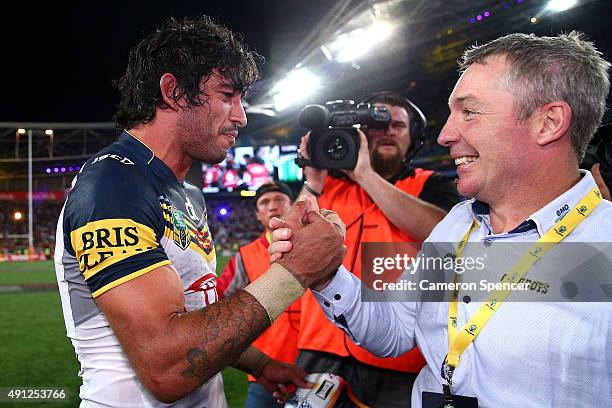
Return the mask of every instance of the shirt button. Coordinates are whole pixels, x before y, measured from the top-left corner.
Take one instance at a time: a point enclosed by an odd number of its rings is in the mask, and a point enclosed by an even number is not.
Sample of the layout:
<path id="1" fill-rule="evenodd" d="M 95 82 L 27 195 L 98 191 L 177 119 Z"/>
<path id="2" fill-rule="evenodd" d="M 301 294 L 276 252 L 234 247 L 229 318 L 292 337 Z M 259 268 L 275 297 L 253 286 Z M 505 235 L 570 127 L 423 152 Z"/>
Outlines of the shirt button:
<path id="1" fill-rule="evenodd" d="M 324 301 L 324 305 L 327 307 L 330 307 L 330 303 L 326 301 Z"/>
<path id="2" fill-rule="evenodd" d="M 465 302 L 466 304 L 471 302 L 471 297 L 466 295 L 466 296 L 463 297 L 464 304 Z"/>
<path id="3" fill-rule="evenodd" d="M 335 294 L 334 297 L 334 299 L 339 301 L 341 299 L 341 295 L 339 294 Z"/>

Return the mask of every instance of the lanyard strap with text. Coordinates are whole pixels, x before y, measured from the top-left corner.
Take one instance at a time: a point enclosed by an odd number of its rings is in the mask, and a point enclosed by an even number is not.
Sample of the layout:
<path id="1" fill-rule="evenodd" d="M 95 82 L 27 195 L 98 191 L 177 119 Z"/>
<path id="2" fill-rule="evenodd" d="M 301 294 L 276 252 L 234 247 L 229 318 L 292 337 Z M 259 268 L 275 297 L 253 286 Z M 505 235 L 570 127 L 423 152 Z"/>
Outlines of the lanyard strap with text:
<path id="1" fill-rule="evenodd" d="M 579 203 L 536 242 L 530 248 L 504 277 L 501 281 L 503 283 L 516 284 L 526 275 L 529 270 L 540 258 L 571 233 L 593 210 L 601 201 L 601 193 L 596 186 L 592 191 L 585 195 Z M 458 365 L 461 354 L 478 335 L 490 318 L 509 295 L 512 290 L 506 289 L 496 291 L 491 294 L 473 317 L 459 333 L 457 327 L 458 305 L 457 307 L 458 290 L 454 291 L 449 306 L 448 330 L 449 342 L 449 351 L 443 366 L 443 376 L 451 385 L 452 372 Z M 457 246 L 456 259 L 461 257 L 467 244 L 469 236 L 477 226 L 474 220 L 471 226 Z M 504 285 L 505 288 L 512 285 Z"/>

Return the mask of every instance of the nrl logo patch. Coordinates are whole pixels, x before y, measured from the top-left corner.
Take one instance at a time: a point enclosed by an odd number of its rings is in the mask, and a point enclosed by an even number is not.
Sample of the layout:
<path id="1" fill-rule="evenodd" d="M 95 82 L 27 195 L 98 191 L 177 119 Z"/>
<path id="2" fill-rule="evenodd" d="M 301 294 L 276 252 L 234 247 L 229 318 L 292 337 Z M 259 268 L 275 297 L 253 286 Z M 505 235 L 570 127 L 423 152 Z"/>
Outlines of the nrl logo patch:
<path id="1" fill-rule="evenodd" d="M 188 247 L 191 241 L 191 235 L 190 235 L 183 217 L 183 214 L 177 209 L 173 206 L 171 207 L 172 219 L 172 223 L 173 239 L 175 243 L 179 247 L 184 250 Z"/>

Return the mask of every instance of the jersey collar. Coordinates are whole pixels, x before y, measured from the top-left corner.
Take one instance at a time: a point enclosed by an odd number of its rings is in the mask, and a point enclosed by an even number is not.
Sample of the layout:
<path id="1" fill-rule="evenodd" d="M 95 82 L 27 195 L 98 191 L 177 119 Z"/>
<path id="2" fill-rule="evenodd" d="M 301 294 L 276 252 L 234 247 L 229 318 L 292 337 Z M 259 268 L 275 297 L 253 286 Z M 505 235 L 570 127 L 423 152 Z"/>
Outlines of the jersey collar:
<path id="1" fill-rule="evenodd" d="M 156 157 L 154 153 L 146 144 L 126 130 L 119 136 L 119 142 L 127 147 L 132 151 L 141 156 L 152 169 L 164 179 L 169 182 L 178 182 L 177 178 L 170 168 L 158 158 Z"/>

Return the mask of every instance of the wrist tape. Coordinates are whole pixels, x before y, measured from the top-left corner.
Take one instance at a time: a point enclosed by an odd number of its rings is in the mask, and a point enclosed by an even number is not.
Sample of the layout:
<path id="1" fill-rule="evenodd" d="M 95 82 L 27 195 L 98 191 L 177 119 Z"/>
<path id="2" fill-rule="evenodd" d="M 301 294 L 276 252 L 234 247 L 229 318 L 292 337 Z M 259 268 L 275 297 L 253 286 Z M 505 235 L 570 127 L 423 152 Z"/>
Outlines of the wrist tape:
<path id="1" fill-rule="evenodd" d="M 271 324 L 296 300 L 306 291 L 290 271 L 279 264 L 273 263 L 270 268 L 266 273 L 243 289 L 250 293 L 260 303 L 267 313 Z"/>
<path id="2" fill-rule="evenodd" d="M 238 360 L 234 365 L 234 367 L 251 375 L 256 378 L 260 377 L 265 366 L 272 359 L 253 346 L 249 346 L 240 356 Z"/>

